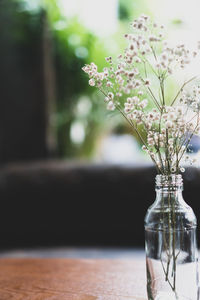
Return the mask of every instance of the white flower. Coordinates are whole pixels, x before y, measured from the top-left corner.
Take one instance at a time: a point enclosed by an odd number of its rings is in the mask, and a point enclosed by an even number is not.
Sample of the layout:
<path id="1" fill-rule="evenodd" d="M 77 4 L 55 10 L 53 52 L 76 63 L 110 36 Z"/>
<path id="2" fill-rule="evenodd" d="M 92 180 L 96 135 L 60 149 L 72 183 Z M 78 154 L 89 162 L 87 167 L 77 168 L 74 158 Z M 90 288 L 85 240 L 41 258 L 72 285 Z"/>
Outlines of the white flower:
<path id="1" fill-rule="evenodd" d="M 156 63 L 155 67 L 158 69 L 162 68 L 161 67 L 161 64 L 160 63 Z"/>
<path id="2" fill-rule="evenodd" d="M 192 132 L 194 129 L 194 124 L 193 123 L 189 123 L 188 125 L 187 123 L 187 129 Z"/>
<path id="3" fill-rule="evenodd" d="M 139 70 L 136 68 L 134 68 L 133 71 L 135 75 L 138 75 L 139 74 Z"/>
<path id="4" fill-rule="evenodd" d="M 154 113 L 150 112 L 148 115 L 149 119 L 154 119 Z"/>
<path id="5" fill-rule="evenodd" d="M 130 77 L 134 77 L 135 73 L 134 75 L 134 72 L 129 72 L 128 76 Z"/>
<path id="6" fill-rule="evenodd" d="M 127 98 L 127 103 L 133 103 L 133 99 L 130 97 Z M 126 104 L 126 103 L 125 102 L 125 104 Z"/>
<path id="7" fill-rule="evenodd" d="M 183 113 L 183 107 L 179 106 L 177 106 L 176 109 L 176 111 L 178 115 L 182 115 Z"/>
<path id="8" fill-rule="evenodd" d="M 144 81 L 144 83 L 147 87 L 148 86 L 150 85 L 150 81 L 147 77 Z"/>
<path id="9" fill-rule="evenodd" d="M 108 95 L 109 98 L 112 99 L 114 98 L 114 94 L 111 92 L 109 92 Z"/>
<path id="10" fill-rule="evenodd" d="M 90 69 L 89 65 L 84 65 L 86 66 L 82 67 L 82 70 L 87 73 L 91 70 Z"/>
<path id="11" fill-rule="evenodd" d="M 112 111 L 115 110 L 115 106 L 113 102 L 111 101 L 109 101 L 107 105 L 107 109 Z"/>
<path id="12" fill-rule="evenodd" d="M 175 120 L 176 118 L 176 114 L 174 112 L 170 112 L 168 115 L 168 118 L 172 120 Z"/>
<path id="13" fill-rule="evenodd" d="M 112 61 L 112 57 L 110 56 L 111 57 L 106 57 L 105 60 L 110 63 Z"/>
<path id="14" fill-rule="evenodd" d="M 138 88 L 139 88 L 141 84 L 140 80 L 135 80 L 135 87 Z"/>
<path id="15" fill-rule="evenodd" d="M 104 73 L 102 72 L 100 73 L 98 73 L 97 78 L 102 81 L 103 81 L 104 77 Z"/>
<path id="16" fill-rule="evenodd" d="M 168 67 L 167 70 L 170 75 L 174 73 L 173 72 L 172 69 Z"/>
<path id="17" fill-rule="evenodd" d="M 156 121 L 160 120 L 160 116 L 157 112 L 154 116 L 154 121 Z"/>
<path id="18" fill-rule="evenodd" d="M 165 61 L 168 60 L 168 54 L 165 52 L 164 51 L 161 55 L 161 59 Z"/>
<path id="19" fill-rule="evenodd" d="M 122 94 L 118 92 L 116 94 L 117 97 L 122 97 Z"/>
<path id="20" fill-rule="evenodd" d="M 171 128 L 173 125 L 174 124 L 170 121 L 167 121 L 166 124 L 166 128 Z"/>
<path id="21" fill-rule="evenodd" d="M 146 151 L 147 149 L 147 148 L 144 144 L 142 147 L 142 150 Z"/>
<path id="22" fill-rule="evenodd" d="M 147 106 L 148 102 L 148 101 L 149 100 L 145 99 L 138 105 L 143 109 Z"/>
<path id="23" fill-rule="evenodd" d="M 101 87 L 102 86 L 102 82 L 100 81 L 98 81 L 97 84 L 98 87 Z"/>
<path id="24" fill-rule="evenodd" d="M 109 80 L 106 85 L 108 87 L 112 87 L 112 84 Z"/>
<path id="25" fill-rule="evenodd" d="M 153 138 L 148 138 L 148 140 L 147 140 L 149 145 L 152 146 L 154 146 L 155 143 Z"/>
<path id="26" fill-rule="evenodd" d="M 160 40 L 159 38 L 158 38 L 154 35 L 150 35 L 149 37 L 149 41 L 152 42 L 156 42 Z"/>
<path id="27" fill-rule="evenodd" d="M 127 107 L 124 109 L 124 111 L 126 114 L 130 113 L 131 109 Z"/>
<path id="28" fill-rule="evenodd" d="M 89 81 L 89 85 L 91 86 L 95 86 L 95 81 L 92 77 Z"/>
<path id="29" fill-rule="evenodd" d="M 145 20 L 145 21 L 149 20 L 149 16 L 148 16 L 144 14 L 143 14 L 139 17 L 141 18 Z"/>
<path id="30" fill-rule="evenodd" d="M 127 114 L 128 119 L 133 120 L 134 120 L 134 117 L 132 113 L 128 113 L 130 114 Z"/>
<path id="31" fill-rule="evenodd" d="M 161 141 L 159 145 L 161 146 L 159 147 L 164 147 L 166 145 L 162 142 Z"/>
<path id="32" fill-rule="evenodd" d="M 91 65 L 92 69 L 96 71 L 97 71 L 97 67 L 95 63 L 92 62 Z"/>
<path id="33" fill-rule="evenodd" d="M 136 105 L 139 103 L 140 99 L 136 96 L 135 96 L 133 97 L 132 98 L 132 103 Z"/>
<path id="34" fill-rule="evenodd" d="M 141 59 L 140 58 L 136 56 L 134 60 L 136 63 L 141 63 Z"/>

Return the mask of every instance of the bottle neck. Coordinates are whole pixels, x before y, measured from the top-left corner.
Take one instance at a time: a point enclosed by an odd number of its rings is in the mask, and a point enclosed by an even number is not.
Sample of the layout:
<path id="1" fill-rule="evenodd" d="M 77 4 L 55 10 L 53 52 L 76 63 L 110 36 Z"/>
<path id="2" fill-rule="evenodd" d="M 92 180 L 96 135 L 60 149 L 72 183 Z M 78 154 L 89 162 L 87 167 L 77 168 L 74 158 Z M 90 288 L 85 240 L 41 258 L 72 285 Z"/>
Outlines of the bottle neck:
<path id="1" fill-rule="evenodd" d="M 164 188 L 162 189 L 157 189 L 156 187 L 156 202 L 163 202 L 161 203 L 167 205 L 175 203 L 178 204 L 178 203 L 181 204 L 184 200 L 183 201 L 182 191 L 183 190 L 182 188 L 172 189 L 174 190 L 169 190 Z"/>
<path id="2" fill-rule="evenodd" d="M 156 178 L 156 202 L 160 202 L 162 205 L 169 206 L 176 204 L 177 205 L 183 203 L 184 201 L 182 196 L 183 186 L 182 176 L 180 175 L 176 175 L 172 174 L 174 175 L 157 175 Z"/>

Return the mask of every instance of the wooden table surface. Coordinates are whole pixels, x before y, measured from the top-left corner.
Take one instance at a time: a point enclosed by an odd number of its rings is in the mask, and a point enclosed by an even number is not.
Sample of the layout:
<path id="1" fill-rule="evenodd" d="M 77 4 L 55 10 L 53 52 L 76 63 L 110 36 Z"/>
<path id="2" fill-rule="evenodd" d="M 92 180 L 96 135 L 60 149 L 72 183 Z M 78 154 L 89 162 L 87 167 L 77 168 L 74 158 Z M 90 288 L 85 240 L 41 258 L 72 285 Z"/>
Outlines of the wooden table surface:
<path id="1" fill-rule="evenodd" d="M 145 263 L 141 260 L 111 260 L 101 259 L 97 260 L 89 259 L 47 259 L 0 259 L 0 300 L 65 300 L 63 299 L 75 300 L 142 300 L 146 299 L 145 272 Z"/>

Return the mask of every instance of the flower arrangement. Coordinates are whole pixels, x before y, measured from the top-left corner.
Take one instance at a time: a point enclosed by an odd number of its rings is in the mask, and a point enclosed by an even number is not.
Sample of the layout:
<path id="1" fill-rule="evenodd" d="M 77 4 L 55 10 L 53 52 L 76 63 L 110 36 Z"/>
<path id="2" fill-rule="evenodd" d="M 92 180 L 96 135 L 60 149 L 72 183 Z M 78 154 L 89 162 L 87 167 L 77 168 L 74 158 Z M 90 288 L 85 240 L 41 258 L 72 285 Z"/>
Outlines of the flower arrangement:
<path id="1" fill-rule="evenodd" d="M 123 35 L 128 42 L 128 44 L 123 53 L 118 56 L 115 63 L 111 57 L 105 58 L 109 66 L 104 68 L 102 72 L 98 72 L 97 66 L 93 63 L 86 65 L 81 69 L 89 75 L 89 85 L 98 88 L 104 95 L 108 110 L 118 110 L 130 125 L 143 144 L 142 149 L 147 152 L 154 163 L 159 174 L 167 175 L 172 174 L 178 174 L 185 171 L 182 166 L 183 160 L 193 162 L 187 154 L 192 137 L 200 134 L 200 86 L 194 85 L 190 93 L 186 89 L 187 85 L 197 77 L 195 76 L 184 82 L 170 102 L 166 100 L 166 82 L 171 75 L 179 68 L 182 73 L 186 66 L 196 57 L 200 48 L 200 42 L 198 42 L 196 51 L 192 51 L 186 48 L 185 44 L 180 44 L 174 47 L 169 46 L 168 42 L 164 39 L 165 33 L 164 26 L 153 22 L 147 15 L 142 15 L 130 24 L 134 32 Z M 152 82 L 156 83 L 157 89 L 153 88 Z"/>
<path id="2" fill-rule="evenodd" d="M 182 284 L 180 279 L 182 272 L 178 271 L 181 265 L 187 262 L 191 262 L 193 273 L 188 273 L 188 284 L 192 277 L 193 285 L 188 290 L 196 292 L 196 282 L 194 278 L 195 271 L 196 251 L 195 237 L 196 219 L 192 211 L 183 203 L 181 193 L 181 177 L 180 172 L 184 172 L 183 162 L 188 160 L 191 164 L 195 161 L 189 157 L 187 153 L 190 149 L 190 145 L 193 135 L 200 135 L 200 85 L 196 84 L 188 91 L 187 86 L 198 77 L 195 76 L 183 82 L 170 100 L 165 89 L 169 77 L 175 74 L 177 70 L 184 73 L 186 67 L 196 58 L 200 49 L 199 41 L 195 50 L 189 50 L 183 43 L 171 47 L 164 37 L 165 33 L 164 26 L 153 22 L 146 14 L 139 17 L 130 24 L 134 32 L 123 35 L 128 43 L 123 53 L 118 56 L 115 63 L 111 57 L 106 58 L 108 65 L 100 73 L 94 62 L 81 68 L 89 77 L 89 85 L 97 88 L 103 93 L 107 109 L 111 111 L 118 110 L 141 140 L 143 150 L 147 152 L 157 168 L 159 185 L 157 202 L 148 210 L 145 220 L 147 267 L 147 285 L 148 299 L 184 299 L 179 297 L 182 293 Z M 197 299 L 195 295 L 191 297 L 186 299 Z M 160 280 L 158 290 L 156 281 Z M 188 257 L 184 262 L 181 257 Z M 156 272 L 161 267 L 161 273 Z M 162 295 L 162 286 L 165 291 Z M 159 280 L 162 272 L 163 278 Z"/>

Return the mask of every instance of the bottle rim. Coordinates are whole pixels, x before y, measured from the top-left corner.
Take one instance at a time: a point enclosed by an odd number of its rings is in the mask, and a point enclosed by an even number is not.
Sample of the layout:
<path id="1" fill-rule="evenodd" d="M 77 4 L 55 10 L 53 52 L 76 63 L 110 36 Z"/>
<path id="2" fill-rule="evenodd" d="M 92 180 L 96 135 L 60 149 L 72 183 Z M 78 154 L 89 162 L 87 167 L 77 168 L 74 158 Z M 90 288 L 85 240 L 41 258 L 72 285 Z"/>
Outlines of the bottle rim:
<path id="1" fill-rule="evenodd" d="M 156 187 L 178 187 L 176 188 L 184 186 L 183 185 L 183 179 L 181 174 L 176 174 L 164 175 L 158 174 L 156 177 Z"/>

